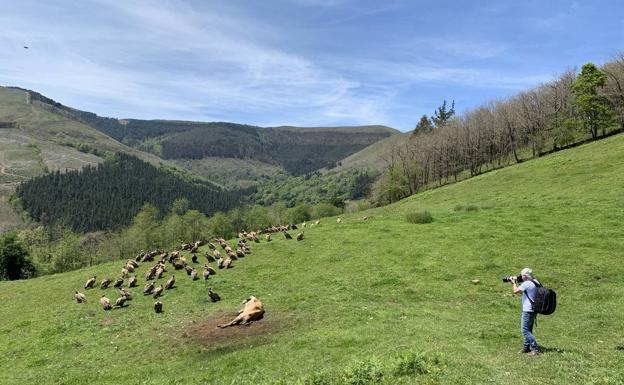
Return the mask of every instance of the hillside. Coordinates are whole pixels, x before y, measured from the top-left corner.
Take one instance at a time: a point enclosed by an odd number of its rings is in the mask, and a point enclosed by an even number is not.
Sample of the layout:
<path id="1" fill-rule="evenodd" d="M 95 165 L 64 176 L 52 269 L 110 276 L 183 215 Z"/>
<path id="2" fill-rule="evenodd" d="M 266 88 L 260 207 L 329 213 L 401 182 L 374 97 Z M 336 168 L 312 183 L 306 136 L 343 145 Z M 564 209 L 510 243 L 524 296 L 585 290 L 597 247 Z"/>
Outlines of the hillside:
<path id="1" fill-rule="evenodd" d="M 141 383 L 160 384 L 181 383 L 244 384 L 292 383 L 327 384 L 360 383 L 410 384 L 511 383 L 530 374 L 531 382 L 543 384 L 619 384 L 624 382 L 624 284 L 624 267 L 619 261 L 624 242 L 620 228 L 624 215 L 621 199 L 624 189 L 624 135 L 620 135 L 492 172 L 468 180 L 413 196 L 390 206 L 344 216 L 342 225 L 330 218 L 305 231 L 305 241 L 295 242 L 276 235 L 271 243 L 250 244 L 254 253 L 206 281 L 193 282 L 183 273 L 176 273 L 177 289 L 164 292 L 164 315 L 151 311 L 152 301 L 133 289 L 136 298 L 125 308 L 104 313 L 96 303 L 102 292 L 116 299 L 113 289 L 87 291 L 88 304 L 78 305 L 71 296 L 92 275 L 115 277 L 122 263 L 111 263 L 78 271 L 24 281 L 0 282 L 0 358 L 0 380 L 3 384 L 42 383 L 86 384 Z M 513 274 L 530 265 L 543 283 L 557 290 L 559 305 L 556 314 L 539 318 L 536 335 L 546 354 L 536 358 L 517 355 L 522 341 L 519 329 L 520 299 L 510 294 L 510 286 L 501 282 L 502 275 Z M 249 294 L 264 300 L 266 319 L 238 329 L 218 330 L 214 325 L 230 317 Z M 431 212 L 435 222 L 424 225 L 407 224 L 404 214 L 422 210 Z M 207 300 L 208 285 L 221 295 L 222 301 L 214 304 Z M 145 265 L 138 272 L 140 288 L 144 283 Z"/>
<path id="2" fill-rule="evenodd" d="M 396 130 L 382 126 L 336 127 L 305 127 L 299 128 L 287 126 L 268 128 L 230 123 L 123 119 L 107 118 L 68 107 L 34 91 L 9 87 L 0 87 L 0 232 L 23 226 L 22 218 L 11 208 L 8 200 L 18 184 L 46 172 L 78 170 L 86 166 L 94 166 L 116 153 L 128 154 L 157 165 L 172 165 L 231 190 L 243 189 L 264 184 L 268 181 L 289 179 L 289 174 L 306 174 L 321 168 L 335 165 L 337 161 L 375 142 L 396 134 Z"/>
<path id="3" fill-rule="evenodd" d="M 131 221 L 146 203 L 152 204 L 163 214 L 169 211 L 174 200 L 183 198 L 188 201 L 188 207 L 207 215 L 212 215 L 219 211 L 224 212 L 238 205 L 245 191 L 226 191 L 202 180 L 190 180 L 180 177 L 164 167 L 158 168 L 135 157 L 123 154 L 118 154 L 95 167 L 89 165 L 80 170 L 50 173 L 28 180 L 17 186 L 16 193 L 24 210 L 28 212 L 31 218 L 44 225 L 59 225 L 81 233 L 100 230 L 116 229 L 130 225 Z"/>
<path id="4" fill-rule="evenodd" d="M 267 128 L 229 123 L 219 123 L 123 120 L 128 132 L 145 132 L 145 137 L 137 138 L 131 134 L 117 139 L 154 152 L 165 159 L 188 159 L 199 160 L 216 157 L 253 160 L 284 168 L 288 172 L 294 175 L 298 175 L 314 171 L 323 167 L 331 166 L 341 159 L 397 132 L 398 131 L 383 126 L 304 128 L 285 127 Z"/>
<path id="5" fill-rule="evenodd" d="M 391 153 L 392 149 L 402 146 L 409 139 L 413 132 L 401 133 L 403 134 L 394 135 L 374 143 L 357 152 L 356 152 L 341 160 L 338 165 L 333 171 L 339 171 L 357 169 L 366 169 L 374 171 L 381 171 L 385 165 L 385 159 L 387 159 Z"/>
<path id="6" fill-rule="evenodd" d="M 323 127 L 299 127 L 285 126 L 264 128 L 256 126 L 226 122 L 204 122 L 157 120 L 117 119 L 102 117 L 92 113 L 74 109 L 35 93 L 39 99 L 60 109 L 77 119 L 96 128 L 119 141 L 150 152 L 169 160 L 194 160 L 195 169 L 204 169 L 202 163 L 212 162 L 217 158 L 228 158 L 255 161 L 282 168 L 291 174 L 298 175 L 314 171 L 323 167 L 332 166 L 338 161 L 382 139 L 398 133 L 395 129 L 383 126 Z M 222 179 L 227 176 L 220 174 L 216 179 Z"/>
<path id="7" fill-rule="evenodd" d="M 159 163 L 157 157 L 126 146 L 95 129 L 74 119 L 63 111 L 54 106 L 29 97 L 29 93 L 19 89 L 0 87 L 0 232 L 21 225 L 21 220 L 8 204 L 7 200 L 17 184 L 32 177 L 40 175 L 45 171 L 55 171 L 76 170 L 88 165 L 95 165 L 103 161 L 104 155 L 119 152 L 130 154 L 152 163 Z"/>

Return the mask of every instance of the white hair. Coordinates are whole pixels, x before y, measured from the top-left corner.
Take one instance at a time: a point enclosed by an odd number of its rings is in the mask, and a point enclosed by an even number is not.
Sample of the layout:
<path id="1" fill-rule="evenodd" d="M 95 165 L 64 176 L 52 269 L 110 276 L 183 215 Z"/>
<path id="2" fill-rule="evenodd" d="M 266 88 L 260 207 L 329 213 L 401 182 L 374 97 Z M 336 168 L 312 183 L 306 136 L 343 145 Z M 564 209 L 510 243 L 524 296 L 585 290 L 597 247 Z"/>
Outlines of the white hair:
<path id="1" fill-rule="evenodd" d="M 522 275 L 526 275 L 530 277 L 530 278 L 534 278 L 533 276 L 533 272 L 531 268 L 525 267 L 527 268 L 522 269 L 520 274 Z"/>

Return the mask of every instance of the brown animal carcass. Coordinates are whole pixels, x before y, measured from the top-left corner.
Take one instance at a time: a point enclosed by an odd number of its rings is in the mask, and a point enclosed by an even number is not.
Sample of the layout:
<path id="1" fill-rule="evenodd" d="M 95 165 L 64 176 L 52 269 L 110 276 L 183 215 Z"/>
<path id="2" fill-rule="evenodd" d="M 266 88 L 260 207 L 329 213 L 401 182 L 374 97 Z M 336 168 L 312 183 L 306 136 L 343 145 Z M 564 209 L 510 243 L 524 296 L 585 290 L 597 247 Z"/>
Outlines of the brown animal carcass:
<path id="1" fill-rule="evenodd" d="M 252 295 L 243 302 L 244 308 L 240 310 L 238 315 L 235 319 L 228 323 L 222 325 L 218 325 L 219 328 L 224 328 L 240 324 L 243 325 L 247 325 L 254 321 L 262 319 L 265 312 L 261 301 Z"/>

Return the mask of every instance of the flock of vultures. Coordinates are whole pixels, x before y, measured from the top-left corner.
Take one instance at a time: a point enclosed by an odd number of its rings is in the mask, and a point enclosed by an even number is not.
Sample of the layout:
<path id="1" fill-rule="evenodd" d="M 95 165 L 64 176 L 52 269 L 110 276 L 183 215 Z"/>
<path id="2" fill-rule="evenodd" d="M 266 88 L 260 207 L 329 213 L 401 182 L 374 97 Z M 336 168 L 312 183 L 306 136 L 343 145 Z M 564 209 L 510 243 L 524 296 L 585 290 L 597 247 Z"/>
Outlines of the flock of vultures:
<path id="1" fill-rule="evenodd" d="M 231 247 L 225 240 L 221 238 L 210 241 L 197 241 L 192 244 L 182 244 L 180 249 L 190 252 L 190 261 L 177 250 L 169 252 L 162 250 L 141 253 L 134 259 L 129 259 L 121 269 L 119 277 L 114 280 L 107 278 L 102 279 L 99 284 L 100 290 L 107 290 L 113 288 L 118 290 L 118 297 L 113 303 L 105 293 L 99 299 L 102 309 L 106 311 L 127 306 L 133 297 L 132 289 L 140 286 L 138 271 L 140 266 L 149 266 L 144 274 L 145 282 L 142 291 L 143 296 L 152 296 L 154 300 L 153 308 L 156 313 L 163 313 L 163 304 L 159 299 L 165 291 L 176 287 L 175 271 L 180 271 L 182 275 L 186 274 L 191 281 L 207 280 L 221 269 L 225 271 L 233 266 L 234 261 L 244 258 L 251 253 L 250 243 L 260 243 L 260 237 L 264 236 L 266 242 L 272 242 L 271 234 L 282 233 L 287 241 L 294 238 L 288 231 L 298 229 L 297 225 L 291 224 L 286 226 L 277 226 L 269 227 L 259 231 L 249 232 L 244 231 L 239 233 L 235 248 Z M 199 247 L 207 245 L 210 250 L 205 253 L 201 278 L 198 269 L 201 263 L 198 257 Z M 97 282 L 97 276 L 93 276 L 86 281 L 83 289 L 88 290 L 96 288 Z M 87 303 L 87 295 L 76 290 L 74 296 L 75 300 L 79 303 Z M 213 303 L 221 299 L 219 295 L 208 287 L 208 296 Z M 302 241 L 304 237 L 303 231 L 295 235 L 296 241 Z M 315 225 L 319 224 L 321 220 L 316 220 Z M 305 222 L 300 227 L 306 227 Z"/>

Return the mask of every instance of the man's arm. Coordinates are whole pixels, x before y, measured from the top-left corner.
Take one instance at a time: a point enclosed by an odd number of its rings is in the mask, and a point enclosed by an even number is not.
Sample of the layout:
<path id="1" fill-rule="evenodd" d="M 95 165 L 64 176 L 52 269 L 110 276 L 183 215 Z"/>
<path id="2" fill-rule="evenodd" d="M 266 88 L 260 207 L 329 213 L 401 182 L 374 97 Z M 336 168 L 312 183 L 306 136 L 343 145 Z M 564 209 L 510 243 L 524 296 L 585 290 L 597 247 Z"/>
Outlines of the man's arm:
<path id="1" fill-rule="evenodd" d="M 512 290 L 513 294 L 515 294 L 523 292 L 523 290 L 519 287 L 517 285 L 516 279 L 512 279 Z"/>

